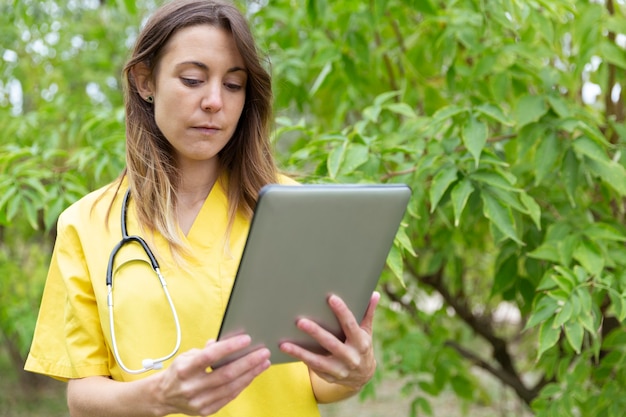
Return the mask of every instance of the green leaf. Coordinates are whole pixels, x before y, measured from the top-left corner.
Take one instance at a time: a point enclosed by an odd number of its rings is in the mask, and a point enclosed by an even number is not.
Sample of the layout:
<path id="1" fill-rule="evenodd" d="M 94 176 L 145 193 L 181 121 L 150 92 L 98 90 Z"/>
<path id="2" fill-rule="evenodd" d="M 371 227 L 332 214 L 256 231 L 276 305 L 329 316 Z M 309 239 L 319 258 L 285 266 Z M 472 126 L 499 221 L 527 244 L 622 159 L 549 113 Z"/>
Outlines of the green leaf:
<path id="1" fill-rule="evenodd" d="M 399 244 L 400 247 L 408 252 L 415 257 L 417 257 L 417 254 L 414 249 L 411 240 L 407 234 L 406 227 L 400 227 L 397 233 L 395 238 Z"/>
<path id="2" fill-rule="evenodd" d="M 607 350 L 616 350 L 623 349 L 624 346 L 626 346 L 626 331 L 624 327 L 619 328 L 614 331 L 608 334 L 602 343 L 602 347 Z"/>
<path id="3" fill-rule="evenodd" d="M 532 251 L 528 253 L 528 256 L 536 259 L 540 259 L 556 263 L 560 261 L 559 254 L 555 243 L 551 242 L 546 242 L 541 245 Z"/>
<path id="4" fill-rule="evenodd" d="M 463 377 L 455 376 L 450 379 L 450 383 L 454 391 L 457 396 L 466 400 L 472 399 L 473 393 L 473 386 L 470 381 Z"/>
<path id="5" fill-rule="evenodd" d="M 332 63 L 333 62 L 329 61 L 324 66 L 318 75 L 310 90 L 309 89 L 309 94 L 311 97 L 315 95 L 326 78 L 329 73 L 331 72 L 332 68 Z"/>
<path id="6" fill-rule="evenodd" d="M 363 111 L 363 115 L 364 119 L 373 123 L 374 123 L 378 122 L 379 117 L 382 110 L 382 109 L 381 105 L 375 103 L 371 106 L 366 107 Z"/>
<path id="7" fill-rule="evenodd" d="M 576 190 L 578 186 L 578 180 L 579 162 L 572 150 L 568 150 L 565 154 L 562 164 L 560 172 L 561 177 L 564 184 L 568 199 L 573 207 L 576 207 Z"/>
<path id="8" fill-rule="evenodd" d="M 475 166 L 478 167 L 481 153 L 486 143 L 488 134 L 487 125 L 479 121 L 473 117 L 470 117 L 463 127 L 462 134 L 463 143 L 474 158 Z"/>
<path id="9" fill-rule="evenodd" d="M 400 95 L 400 91 L 388 91 L 378 95 L 374 100 L 374 105 L 381 107 L 386 103 L 392 99 Z"/>
<path id="10" fill-rule="evenodd" d="M 415 109 L 406 103 L 392 103 L 384 106 L 393 113 L 402 115 L 410 119 L 417 119 L 417 114 Z"/>
<path id="11" fill-rule="evenodd" d="M 574 296 L 579 298 L 580 300 L 581 311 L 586 314 L 591 314 L 592 306 L 592 299 L 590 294 L 587 288 L 583 287 L 578 287 L 573 295 Z"/>
<path id="12" fill-rule="evenodd" d="M 19 190 L 18 186 L 14 183 L 7 188 L 2 190 L 2 193 L 0 193 L 0 210 L 4 209 L 8 204 L 8 202 L 14 200 L 17 195 L 19 191 Z"/>
<path id="13" fill-rule="evenodd" d="M 413 3 L 414 7 L 421 12 L 428 14 L 436 14 L 439 9 L 432 4 L 432 0 L 414 0 Z M 428 413 L 428 415 L 432 415 L 432 413 Z"/>
<path id="14" fill-rule="evenodd" d="M 561 326 L 568 321 L 569 321 L 572 316 L 574 309 L 571 302 L 566 302 L 561 308 L 559 312 L 556 314 L 553 325 L 556 327 L 560 327 Z"/>
<path id="15" fill-rule="evenodd" d="M 525 192 L 520 192 L 520 199 L 523 205 L 527 208 L 529 216 L 530 216 L 538 230 L 541 230 L 541 208 L 537 202 L 529 195 Z"/>
<path id="16" fill-rule="evenodd" d="M 554 280 L 561 289 L 567 293 L 571 293 L 576 286 L 578 281 L 575 273 L 571 270 L 565 267 L 559 265 L 554 266 L 554 268 L 557 273 L 552 276 Z"/>
<path id="17" fill-rule="evenodd" d="M 18 212 L 22 204 L 24 203 L 22 198 L 21 198 L 19 194 L 16 197 L 9 200 L 6 205 L 7 209 L 6 210 L 7 221 L 12 221 Z"/>
<path id="18" fill-rule="evenodd" d="M 625 232 L 618 230 L 617 228 L 610 224 L 599 222 L 595 222 L 591 224 L 586 226 L 582 233 L 586 236 L 593 241 L 606 240 L 618 242 L 626 242 L 626 236 Z"/>
<path id="19" fill-rule="evenodd" d="M 626 196 L 626 169 L 621 165 L 613 161 L 605 162 L 594 160 L 586 161 L 591 171 L 601 178 L 604 182 L 612 188 L 622 196 Z"/>
<path id="20" fill-rule="evenodd" d="M 611 160 L 606 153 L 597 142 L 592 140 L 586 136 L 582 136 L 573 141 L 572 145 L 575 151 L 580 155 L 584 155 L 592 160 L 607 164 L 611 162 Z"/>
<path id="21" fill-rule="evenodd" d="M 448 189 L 451 184 L 457 180 L 457 167 L 450 165 L 448 165 L 441 168 L 433 178 L 429 192 L 431 206 L 430 213 L 434 212 L 440 200 Z"/>
<path id="22" fill-rule="evenodd" d="M 311 22 L 316 23 L 318 18 L 317 1 L 315 0 L 307 0 L 306 4 L 307 12 L 308 17 Z"/>
<path id="23" fill-rule="evenodd" d="M 433 116 L 433 123 L 439 123 L 445 121 L 459 114 L 467 112 L 469 110 L 466 108 L 454 105 L 451 105 L 437 110 Z"/>
<path id="24" fill-rule="evenodd" d="M 514 119 L 517 121 L 517 128 L 519 129 L 528 124 L 539 121 L 539 119 L 545 115 L 548 109 L 544 97 L 532 95 L 527 95 L 521 97 L 516 104 L 513 114 Z"/>
<path id="25" fill-rule="evenodd" d="M 482 105 L 475 107 L 474 110 L 506 126 L 513 126 L 514 122 L 507 116 L 504 113 L 500 108 L 494 105 L 490 104 L 482 104 Z"/>
<path id="26" fill-rule="evenodd" d="M 519 189 L 513 186 L 514 181 L 511 177 L 507 177 L 503 175 L 501 171 L 485 170 L 479 170 L 471 173 L 470 178 L 475 181 L 481 182 L 500 189 L 508 191 L 519 191 Z"/>
<path id="27" fill-rule="evenodd" d="M 368 161 L 369 157 L 369 147 L 365 145 L 357 143 L 350 143 L 347 145 L 347 149 L 344 155 L 343 162 L 340 170 L 342 174 L 349 174 L 362 165 Z"/>
<path id="28" fill-rule="evenodd" d="M 335 179 L 340 167 L 343 162 L 345 155 L 348 142 L 344 141 L 333 148 L 330 152 L 327 159 L 327 167 L 330 178 Z"/>
<path id="29" fill-rule="evenodd" d="M 580 324 L 592 335 L 596 334 L 598 329 L 594 323 L 594 320 L 592 310 L 582 310 L 582 313 L 578 315 L 578 319 Z"/>
<path id="30" fill-rule="evenodd" d="M 503 293 L 514 286 L 516 282 L 516 278 L 518 277 L 518 269 L 517 267 L 518 257 L 514 255 L 511 255 L 504 260 L 499 266 L 495 274 L 491 291 L 490 297 Z"/>
<path id="31" fill-rule="evenodd" d="M 535 289 L 537 291 L 543 291 L 552 289 L 557 287 L 557 283 L 554 279 L 554 274 L 550 272 L 546 272 Z"/>
<path id="32" fill-rule="evenodd" d="M 559 256 L 559 262 L 563 265 L 569 265 L 573 256 L 573 253 L 577 245 L 580 238 L 578 234 L 573 234 L 562 238 L 557 243 L 557 248 Z"/>
<path id="33" fill-rule="evenodd" d="M 578 354 L 580 354 L 583 341 L 584 331 L 583 327 L 580 323 L 576 322 L 565 323 L 564 329 L 566 338 L 568 342 L 574 351 Z"/>
<path id="34" fill-rule="evenodd" d="M 471 182 L 468 178 L 464 178 L 452 188 L 451 194 L 451 198 L 453 206 L 454 216 L 454 224 L 457 228 L 459 225 L 461 215 L 469 199 L 470 195 L 474 192 L 474 188 Z"/>
<path id="35" fill-rule="evenodd" d="M 593 241 L 586 239 L 582 239 L 579 243 L 573 254 L 573 256 L 590 274 L 598 276 L 602 271 L 604 267 L 604 256 L 599 246 Z"/>
<path id="36" fill-rule="evenodd" d="M 487 193 L 483 192 L 481 196 L 483 203 L 483 213 L 496 227 L 500 231 L 507 237 L 513 240 L 520 245 L 525 245 L 519 238 L 515 229 L 515 221 L 510 208 L 503 206 L 502 204 Z"/>
<path id="37" fill-rule="evenodd" d="M 620 49 L 614 42 L 607 39 L 603 39 L 599 44 L 600 56 L 608 62 L 616 66 L 621 68 L 622 70 L 626 70 L 626 55 L 623 49 Z"/>
<path id="38" fill-rule="evenodd" d="M 544 323 L 547 319 L 553 316 L 559 306 L 555 299 L 545 296 L 543 296 L 539 301 L 536 306 L 533 310 L 523 330 L 527 330 L 534 327 L 540 323 Z"/>
<path id="39" fill-rule="evenodd" d="M 35 230 L 39 229 L 37 218 L 38 217 L 37 212 L 37 208 L 34 202 L 30 201 L 23 204 L 23 214 L 25 214 L 27 220 L 32 228 Z"/>
<path id="40" fill-rule="evenodd" d="M 561 331 L 560 327 L 555 327 L 553 324 L 554 318 L 551 318 L 543 323 L 540 327 L 539 334 L 539 338 L 538 359 L 548 350 L 554 346 L 555 346 L 559 339 Z"/>
<path id="41" fill-rule="evenodd" d="M 608 292 L 615 315 L 621 323 L 626 318 L 626 299 L 619 294 L 616 290 L 610 288 Z"/>
<path id="42" fill-rule="evenodd" d="M 403 276 L 403 260 L 402 255 L 399 249 L 394 245 L 391 248 L 391 249 L 387 258 L 386 263 L 389 268 L 395 277 L 396 277 L 403 287 L 406 287 Z"/>
<path id="43" fill-rule="evenodd" d="M 566 118 L 570 117 L 571 113 L 569 109 L 568 102 L 560 96 L 548 95 L 547 99 L 551 107 L 560 118 Z"/>
<path id="44" fill-rule="evenodd" d="M 549 132 L 540 142 L 535 157 L 535 185 L 540 185 L 547 174 L 554 172 L 554 167 L 558 159 L 559 153 L 559 142 L 554 132 Z"/>
<path id="45" fill-rule="evenodd" d="M 416 416 L 420 415 L 419 410 L 421 409 L 426 415 L 431 416 L 433 415 L 433 411 L 431 406 L 429 402 L 426 398 L 422 397 L 417 397 L 411 402 L 412 414 Z"/>

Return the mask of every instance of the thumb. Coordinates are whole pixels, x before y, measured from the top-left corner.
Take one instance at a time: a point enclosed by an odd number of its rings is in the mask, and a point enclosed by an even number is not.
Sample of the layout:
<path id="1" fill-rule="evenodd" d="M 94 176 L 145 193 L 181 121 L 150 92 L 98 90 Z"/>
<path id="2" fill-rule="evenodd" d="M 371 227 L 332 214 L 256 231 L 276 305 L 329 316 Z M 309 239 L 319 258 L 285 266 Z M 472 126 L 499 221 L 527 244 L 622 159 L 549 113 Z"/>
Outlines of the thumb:
<path id="1" fill-rule="evenodd" d="M 366 331 L 367 333 L 371 335 L 373 331 L 373 320 L 375 311 L 377 306 L 380 299 L 380 293 L 376 291 L 372 294 L 367 310 L 361 322 L 360 327 Z"/>

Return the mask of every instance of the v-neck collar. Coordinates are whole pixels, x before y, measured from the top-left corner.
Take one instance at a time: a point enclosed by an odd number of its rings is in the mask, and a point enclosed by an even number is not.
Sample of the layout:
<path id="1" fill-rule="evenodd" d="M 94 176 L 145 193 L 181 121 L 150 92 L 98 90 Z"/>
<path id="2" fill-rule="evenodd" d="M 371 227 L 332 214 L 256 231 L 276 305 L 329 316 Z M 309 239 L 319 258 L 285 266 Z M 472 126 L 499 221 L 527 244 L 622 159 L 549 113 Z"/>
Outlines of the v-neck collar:
<path id="1" fill-rule="evenodd" d="M 223 173 L 216 181 L 200 209 L 185 238 L 192 247 L 208 247 L 222 240 L 218 238 L 225 236 L 228 223 L 228 200 L 225 188 L 227 179 Z"/>

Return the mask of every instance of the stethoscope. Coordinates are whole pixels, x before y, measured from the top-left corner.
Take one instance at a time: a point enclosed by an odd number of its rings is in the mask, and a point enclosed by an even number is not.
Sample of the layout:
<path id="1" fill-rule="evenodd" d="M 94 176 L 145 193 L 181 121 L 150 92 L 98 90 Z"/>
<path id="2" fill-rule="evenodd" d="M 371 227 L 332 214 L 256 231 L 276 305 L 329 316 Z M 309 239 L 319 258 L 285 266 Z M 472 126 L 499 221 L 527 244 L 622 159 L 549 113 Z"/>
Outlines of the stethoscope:
<path id="1" fill-rule="evenodd" d="M 109 259 L 106 277 L 106 285 L 108 290 L 107 299 L 111 339 L 113 352 L 115 359 L 119 365 L 126 373 L 137 374 L 162 368 L 164 362 L 173 357 L 179 350 L 181 343 L 181 330 L 178 315 L 168 290 L 166 282 L 160 271 L 159 265 L 154 255 L 144 239 L 136 235 L 128 235 L 126 222 L 127 218 L 128 203 L 130 196 L 130 189 L 128 189 L 124 195 L 121 212 L 121 227 L 122 239 L 117 244 L 112 251 Z M 176 328 L 176 345 L 170 353 L 163 357 L 154 359 L 150 358 L 142 359 L 142 369 L 129 369 L 122 360 L 119 353 L 116 340 L 113 312 L 113 266 L 116 255 L 123 246 L 132 243 L 137 243 L 142 247 L 149 259 L 152 267 L 160 282 L 170 307 Z"/>

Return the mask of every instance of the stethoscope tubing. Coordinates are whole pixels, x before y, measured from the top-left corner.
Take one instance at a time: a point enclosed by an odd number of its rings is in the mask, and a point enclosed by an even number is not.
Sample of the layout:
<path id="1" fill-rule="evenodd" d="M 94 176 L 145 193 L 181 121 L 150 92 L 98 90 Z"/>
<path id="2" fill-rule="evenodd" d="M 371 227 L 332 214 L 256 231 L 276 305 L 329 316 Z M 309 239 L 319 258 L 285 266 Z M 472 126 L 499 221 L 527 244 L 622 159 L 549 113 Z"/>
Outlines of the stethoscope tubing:
<path id="1" fill-rule="evenodd" d="M 127 213 L 130 196 L 130 189 L 128 189 L 125 194 L 123 199 L 121 211 L 121 230 L 122 238 L 115 246 L 112 251 L 108 261 L 106 277 L 107 295 L 107 303 L 112 347 L 114 356 L 119 366 L 126 372 L 132 374 L 138 374 L 157 369 L 161 369 L 164 362 L 173 357 L 179 351 L 182 339 L 181 330 L 179 319 L 176 309 L 169 292 L 166 281 L 161 273 L 159 265 L 153 253 L 144 239 L 136 235 L 128 235 L 127 228 Z M 175 347 L 170 353 L 162 357 L 154 359 L 148 357 L 142 361 L 142 368 L 138 369 L 130 369 L 124 363 L 119 353 L 115 332 L 115 328 L 113 310 L 113 272 L 115 256 L 121 247 L 132 242 L 136 242 L 141 246 L 148 257 L 152 268 L 157 275 L 170 308 L 175 325 L 177 334 Z"/>

